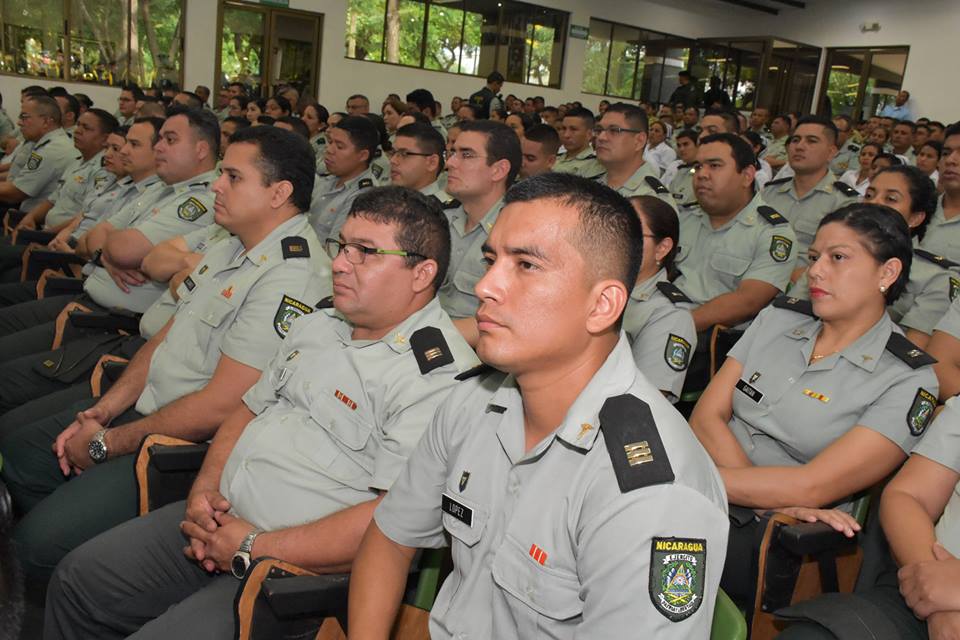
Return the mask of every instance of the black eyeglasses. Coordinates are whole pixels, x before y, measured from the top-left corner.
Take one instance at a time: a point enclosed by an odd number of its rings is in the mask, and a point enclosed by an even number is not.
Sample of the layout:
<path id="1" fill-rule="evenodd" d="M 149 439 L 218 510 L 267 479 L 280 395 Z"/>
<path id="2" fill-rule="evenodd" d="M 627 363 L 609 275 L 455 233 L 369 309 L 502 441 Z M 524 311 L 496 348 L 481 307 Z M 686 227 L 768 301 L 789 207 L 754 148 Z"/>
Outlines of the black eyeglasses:
<path id="1" fill-rule="evenodd" d="M 645 131 L 639 129 L 625 128 L 614 125 L 606 127 L 597 125 L 593 129 L 594 134 L 598 136 L 605 132 L 606 132 L 612 135 L 618 135 L 622 133 L 645 133 Z"/>
<path id="2" fill-rule="evenodd" d="M 333 260 L 343 251 L 347 260 L 352 264 L 358 265 L 363 264 L 367 255 L 394 255 L 404 257 L 414 257 L 422 259 L 426 259 L 425 255 L 398 249 L 382 249 L 373 247 L 369 247 L 356 243 L 344 243 L 334 239 L 327 239 L 324 244 L 325 250 L 329 257 Z"/>
<path id="3" fill-rule="evenodd" d="M 396 157 L 403 160 L 411 156 L 428 157 L 437 154 L 429 153 L 423 153 L 411 151 L 404 149 L 393 149 L 386 152 L 386 155 L 391 158 Z"/>

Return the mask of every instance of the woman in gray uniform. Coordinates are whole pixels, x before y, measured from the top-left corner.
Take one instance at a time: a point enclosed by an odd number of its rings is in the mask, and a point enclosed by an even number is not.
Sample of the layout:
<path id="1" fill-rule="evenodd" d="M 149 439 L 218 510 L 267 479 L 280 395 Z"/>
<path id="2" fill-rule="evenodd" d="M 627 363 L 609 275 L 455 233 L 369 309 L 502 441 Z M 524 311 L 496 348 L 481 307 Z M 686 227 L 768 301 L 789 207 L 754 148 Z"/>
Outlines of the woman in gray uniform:
<path id="1" fill-rule="evenodd" d="M 755 585 L 757 545 L 766 522 L 754 511 L 775 510 L 808 521 L 823 520 L 851 537 L 858 525 L 843 509 L 853 495 L 876 484 L 900 465 L 926 428 L 936 404 L 938 385 L 931 364 L 934 360 L 910 342 L 885 312 L 906 287 L 913 254 L 907 223 L 893 209 L 870 204 L 852 204 L 823 217 L 811 248 L 809 274 L 812 302 L 782 297 L 761 312 L 730 354 L 698 402 L 689 424 L 720 469 L 730 503 L 731 528 L 723 587 L 736 601 L 752 604 Z"/>
<path id="2" fill-rule="evenodd" d="M 623 317 L 622 326 L 630 341 L 635 363 L 645 377 L 673 403 L 679 400 L 691 355 L 696 348 L 697 336 L 692 316 L 688 310 L 676 306 L 674 292 L 678 291 L 669 281 L 675 258 L 678 252 L 679 222 L 675 210 L 655 196 L 637 196 L 629 199 L 641 220 L 643 231 L 643 257 L 640 270 Z"/>
<path id="3" fill-rule="evenodd" d="M 914 250 L 914 258 L 907 285 L 903 293 L 889 308 L 889 314 L 903 329 L 909 339 L 921 348 L 926 348 L 935 327 L 948 310 L 952 299 L 960 288 L 960 272 L 956 271 L 957 263 L 919 248 Z M 864 202 L 889 206 L 901 214 L 910 228 L 912 238 L 918 243 L 923 240 L 927 228 L 937 206 L 936 190 L 933 182 L 915 166 L 896 166 L 881 171 L 876 175 L 867 189 Z"/>

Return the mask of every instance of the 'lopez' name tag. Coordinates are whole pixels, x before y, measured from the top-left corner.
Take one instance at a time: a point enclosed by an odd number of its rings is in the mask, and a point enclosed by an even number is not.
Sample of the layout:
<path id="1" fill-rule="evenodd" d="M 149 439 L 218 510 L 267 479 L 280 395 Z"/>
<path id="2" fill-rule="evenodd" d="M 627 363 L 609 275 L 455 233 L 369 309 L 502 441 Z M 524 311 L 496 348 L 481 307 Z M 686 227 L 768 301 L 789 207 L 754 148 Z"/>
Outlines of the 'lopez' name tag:
<path id="1" fill-rule="evenodd" d="M 760 402 L 764 394 L 754 387 L 741 379 L 736 384 L 736 388 L 756 403 Z"/>
<path id="2" fill-rule="evenodd" d="M 473 514 L 473 510 L 450 497 L 447 493 L 442 494 L 442 511 L 463 522 L 468 526 L 472 527 Z"/>

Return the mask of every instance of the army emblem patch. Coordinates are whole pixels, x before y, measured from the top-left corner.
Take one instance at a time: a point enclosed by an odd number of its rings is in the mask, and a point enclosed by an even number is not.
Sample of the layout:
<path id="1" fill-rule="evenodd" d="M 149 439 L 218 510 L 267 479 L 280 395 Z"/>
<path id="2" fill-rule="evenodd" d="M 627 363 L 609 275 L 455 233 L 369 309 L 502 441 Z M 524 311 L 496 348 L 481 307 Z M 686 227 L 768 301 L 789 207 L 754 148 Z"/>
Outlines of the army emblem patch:
<path id="1" fill-rule="evenodd" d="M 922 388 L 919 388 L 908 413 L 907 418 L 907 422 L 911 435 L 916 436 L 921 436 L 924 432 L 932 419 L 937 400 L 936 396 Z"/>
<path id="2" fill-rule="evenodd" d="M 787 261 L 790 256 L 793 242 L 789 239 L 783 236 L 775 235 L 772 237 L 769 251 L 772 258 L 777 262 L 781 263 Z"/>
<path id="3" fill-rule="evenodd" d="M 30 156 L 26 164 L 26 168 L 29 170 L 34 170 L 38 169 L 42 161 L 42 156 L 34 152 Z"/>
<path id="4" fill-rule="evenodd" d="M 706 566 L 706 539 L 671 538 L 653 537 L 651 544 L 651 554 L 649 584 L 649 592 L 651 600 L 657 610 L 672 622 L 679 622 L 693 615 L 699 608 L 703 600 Z"/>
<path id="5" fill-rule="evenodd" d="M 960 291 L 960 279 L 954 277 L 950 277 L 950 287 L 949 296 L 951 301 L 955 300 L 957 296 Z"/>
<path id="6" fill-rule="evenodd" d="M 294 320 L 304 315 L 312 313 L 313 308 L 291 297 L 284 295 L 276 313 L 274 319 L 274 329 L 281 338 L 285 338 L 289 331 Z"/>
<path id="7" fill-rule="evenodd" d="M 458 486 L 461 493 L 466 489 L 470 476 L 470 471 L 463 471 L 460 478 Z"/>
<path id="8" fill-rule="evenodd" d="M 177 209 L 178 217 L 184 220 L 191 222 L 195 221 L 201 217 L 207 210 L 206 206 L 195 197 L 191 197 L 181 204 Z"/>
<path id="9" fill-rule="evenodd" d="M 676 371 L 684 371 L 688 366 L 691 349 L 691 344 L 683 338 L 674 334 L 670 334 L 667 341 L 664 354 L 664 358 L 669 367 Z"/>

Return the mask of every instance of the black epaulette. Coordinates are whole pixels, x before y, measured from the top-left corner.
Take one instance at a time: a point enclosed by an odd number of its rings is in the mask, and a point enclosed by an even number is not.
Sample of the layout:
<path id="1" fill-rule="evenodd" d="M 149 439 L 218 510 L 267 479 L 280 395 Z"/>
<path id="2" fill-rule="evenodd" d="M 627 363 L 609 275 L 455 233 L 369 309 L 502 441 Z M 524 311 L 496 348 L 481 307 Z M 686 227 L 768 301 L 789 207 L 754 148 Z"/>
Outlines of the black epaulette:
<path id="1" fill-rule="evenodd" d="M 802 314 L 813 317 L 817 317 L 814 312 L 810 301 L 784 295 L 776 297 L 771 304 L 777 308 L 790 310 Z"/>
<path id="2" fill-rule="evenodd" d="M 792 180 L 792 177 L 785 177 L 787 178 L 782 178 L 768 181 L 765 186 L 765 188 L 785 184 Z"/>
<path id="3" fill-rule="evenodd" d="M 202 181 L 200 182 L 192 183 L 187 186 L 191 187 L 202 187 L 206 188 L 210 185 L 210 181 Z"/>
<path id="4" fill-rule="evenodd" d="M 776 226 L 788 223 L 787 219 L 774 209 L 766 205 L 757 207 L 757 213 L 773 226 Z"/>
<path id="5" fill-rule="evenodd" d="M 952 261 L 944 257 L 922 249 L 915 249 L 913 254 L 944 268 L 953 268 L 960 267 L 960 264 Z"/>
<path id="6" fill-rule="evenodd" d="M 426 374 L 435 369 L 454 362 L 454 358 L 440 329 L 433 327 L 424 327 L 413 333 L 410 338 L 410 344 L 422 374 Z"/>
<path id="7" fill-rule="evenodd" d="M 847 149 L 854 152 L 858 152 L 862 149 L 861 148 L 855 144 L 851 144 L 849 145 L 848 145 Z"/>
<path id="8" fill-rule="evenodd" d="M 596 174 L 592 176 L 582 176 L 585 178 L 589 180 L 598 180 L 605 175 L 606 175 L 606 171 L 602 171 L 602 172 Z"/>
<path id="9" fill-rule="evenodd" d="M 662 281 L 655 284 L 658 290 L 675 304 L 680 302 L 693 303 L 677 286 L 670 282 L 666 281 Z"/>
<path id="10" fill-rule="evenodd" d="M 595 153 L 591 153 L 593 154 L 588 154 L 585 158 L 581 158 L 579 159 L 585 160 L 589 160 L 596 159 L 597 157 Z"/>
<path id="11" fill-rule="evenodd" d="M 600 425 L 618 484 L 622 493 L 649 486 L 674 482 L 675 476 L 651 411 L 649 405 L 633 395 L 626 394 L 608 398 L 599 412 Z"/>
<path id="12" fill-rule="evenodd" d="M 695 207 L 699 205 L 699 201 L 691 201 L 693 202 L 683 203 L 679 206 L 682 208 L 691 208 Z"/>
<path id="13" fill-rule="evenodd" d="M 430 194 L 432 195 L 428 196 L 428 200 L 432 200 L 442 208 L 443 208 L 444 204 L 442 200 L 434 194 Z"/>
<path id="14" fill-rule="evenodd" d="M 334 307 L 333 297 L 332 295 L 324 298 L 317 302 L 315 306 L 316 309 L 326 309 Z"/>
<path id="15" fill-rule="evenodd" d="M 456 375 L 454 380 L 463 381 L 476 377 L 493 373 L 497 371 L 493 366 L 484 363 L 482 363 Z"/>
<path id="16" fill-rule="evenodd" d="M 362 178 L 358 183 L 358 188 L 363 189 L 368 188 L 373 186 L 373 180 L 369 178 Z"/>
<path id="17" fill-rule="evenodd" d="M 662 195 L 670 192 L 665 185 L 657 178 L 653 176 L 646 176 L 644 179 L 647 184 L 658 194 Z"/>
<path id="18" fill-rule="evenodd" d="M 442 206 L 446 210 L 459 208 L 463 204 L 459 200 L 454 199 Z"/>
<path id="19" fill-rule="evenodd" d="M 937 360 L 918 347 L 902 334 L 892 332 L 885 348 L 888 351 L 904 362 L 913 369 L 916 369 L 926 365 L 931 365 L 937 363 Z"/>
<path id="20" fill-rule="evenodd" d="M 832 184 L 836 190 L 841 192 L 844 195 L 848 197 L 859 197 L 859 193 L 856 189 L 845 183 L 841 181 L 837 181 Z"/>
<path id="21" fill-rule="evenodd" d="M 290 236 L 281 240 L 282 254 L 284 259 L 297 258 L 310 258 L 310 253 L 308 243 L 304 238 L 297 236 Z"/>

